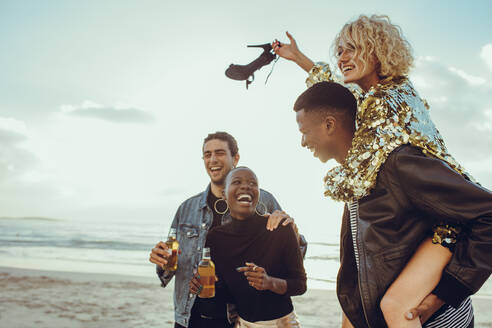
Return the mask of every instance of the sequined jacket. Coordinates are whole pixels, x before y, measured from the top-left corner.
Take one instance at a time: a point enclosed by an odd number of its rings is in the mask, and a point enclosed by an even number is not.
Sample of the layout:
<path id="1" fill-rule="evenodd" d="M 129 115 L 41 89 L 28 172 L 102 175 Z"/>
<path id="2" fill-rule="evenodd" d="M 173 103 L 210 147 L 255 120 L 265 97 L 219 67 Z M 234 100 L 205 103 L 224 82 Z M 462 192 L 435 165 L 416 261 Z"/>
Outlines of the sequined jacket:
<path id="1" fill-rule="evenodd" d="M 356 129 L 350 150 L 343 164 L 329 170 L 324 179 L 326 195 L 336 200 L 347 202 L 356 201 L 375 197 L 375 186 L 382 166 L 393 151 L 403 145 L 412 145 L 430 159 L 440 159 L 457 173 L 472 182 L 476 182 L 457 162 L 448 152 L 441 136 L 431 120 L 427 103 L 419 97 L 410 81 L 405 77 L 394 77 L 385 79 L 365 93 L 357 86 L 347 85 L 357 99 Z M 492 265 L 490 239 L 492 232 L 490 225 L 490 216 L 485 222 L 470 220 L 465 227 L 468 234 L 462 233 L 452 258 L 439 284 L 434 293 L 447 303 L 457 305 L 467 296 L 477 291 L 489 276 Z M 308 86 L 321 81 L 341 82 L 331 71 L 328 64 L 318 63 L 313 66 L 306 81 Z M 478 200 L 467 197 L 462 200 L 458 198 L 454 199 L 458 205 L 467 207 L 466 199 L 472 203 Z M 483 211 L 490 211 L 492 203 L 483 203 Z M 428 188 L 423 184 L 422 192 Z M 460 217 L 459 209 L 455 216 Z M 456 222 L 451 217 L 449 222 Z"/>
<path id="2" fill-rule="evenodd" d="M 435 223 L 446 221 L 467 226 L 451 260 L 444 272 L 441 280 L 434 293 L 449 304 L 458 307 L 470 294 L 476 292 L 488 278 L 492 269 L 492 193 L 463 177 L 441 160 L 424 155 L 420 149 L 409 145 L 402 145 L 392 152 L 381 166 L 373 191 L 368 195 L 350 203 L 352 209 L 345 208 L 341 233 L 340 252 L 341 264 L 337 279 L 337 295 L 344 312 L 355 327 L 386 327 L 379 305 L 381 299 L 387 289 L 396 278 Z M 351 220 L 349 213 L 356 216 L 355 220 Z"/>
<path id="3" fill-rule="evenodd" d="M 356 124 L 357 128 L 349 151 L 344 163 L 328 171 L 324 179 L 325 185 L 325 195 L 337 200 L 346 202 L 363 197 L 368 195 L 375 185 L 379 169 L 391 152 L 398 147 L 405 144 L 410 144 L 419 148 L 427 155 L 441 159 L 458 172 L 473 180 L 448 152 L 444 143 L 443 139 L 430 118 L 428 105 L 417 93 L 412 84 L 406 77 L 391 77 L 382 80 L 379 84 L 365 93 L 353 85 L 347 85 L 357 99 L 358 105 L 356 116 Z M 317 63 L 311 70 L 306 81 L 308 86 L 321 81 L 331 81 L 340 82 L 338 78 L 332 74 L 329 65 L 322 63 Z"/>
<path id="4" fill-rule="evenodd" d="M 162 287 L 166 287 L 175 276 L 174 291 L 175 321 L 184 327 L 188 326 L 191 313 L 191 309 L 194 303 L 196 296 L 189 291 L 189 283 L 193 275 L 193 271 L 198 268 L 198 264 L 201 258 L 201 253 L 206 241 L 206 237 L 213 220 L 213 213 L 207 204 L 207 196 L 210 189 L 210 184 L 206 190 L 188 199 L 181 204 L 177 211 L 173 221 L 171 227 L 177 229 L 177 238 L 180 245 L 181 252 L 178 259 L 178 268 L 176 272 L 168 272 L 156 265 L 157 274 L 162 283 Z M 266 211 L 270 213 L 278 209 L 281 210 L 280 206 L 272 194 L 260 188 L 260 201 L 265 207 L 264 209 L 260 204 L 258 211 L 262 212 Z M 228 212 L 222 218 L 222 224 L 232 220 Z"/>

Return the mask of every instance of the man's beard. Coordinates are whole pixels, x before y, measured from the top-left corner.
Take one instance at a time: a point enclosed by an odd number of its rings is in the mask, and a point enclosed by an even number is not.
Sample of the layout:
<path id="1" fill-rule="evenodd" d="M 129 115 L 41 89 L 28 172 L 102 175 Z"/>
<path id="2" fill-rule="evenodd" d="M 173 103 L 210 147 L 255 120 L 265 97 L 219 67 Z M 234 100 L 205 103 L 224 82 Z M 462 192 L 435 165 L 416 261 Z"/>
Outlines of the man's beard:
<path id="1" fill-rule="evenodd" d="M 211 182 L 216 185 L 219 186 L 223 187 L 225 184 L 225 182 L 227 175 L 226 173 L 224 176 L 217 180 L 216 181 L 212 180 Z"/>

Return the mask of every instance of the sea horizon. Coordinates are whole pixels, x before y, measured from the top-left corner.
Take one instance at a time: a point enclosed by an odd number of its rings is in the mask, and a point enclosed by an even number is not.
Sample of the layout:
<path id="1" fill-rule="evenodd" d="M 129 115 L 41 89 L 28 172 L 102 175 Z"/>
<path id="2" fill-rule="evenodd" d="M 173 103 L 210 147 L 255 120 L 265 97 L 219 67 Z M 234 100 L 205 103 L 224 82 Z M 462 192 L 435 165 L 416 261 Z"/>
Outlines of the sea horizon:
<path id="1" fill-rule="evenodd" d="M 164 238 L 167 224 L 158 224 L 162 227 L 161 232 L 157 233 L 153 221 L 131 223 L 127 222 L 117 225 L 113 223 L 52 218 L 31 216 L 32 217 L 0 217 L 0 266 L 11 267 L 25 269 L 112 274 L 119 274 L 144 277 L 156 277 L 154 265 L 148 261 L 150 251 L 156 243 Z M 338 265 L 339 247 L 337 241 L 312 241 L 308 240 L 308 250 L 304 262 L 308 278 L 308 288 L 334 290 Z"/>

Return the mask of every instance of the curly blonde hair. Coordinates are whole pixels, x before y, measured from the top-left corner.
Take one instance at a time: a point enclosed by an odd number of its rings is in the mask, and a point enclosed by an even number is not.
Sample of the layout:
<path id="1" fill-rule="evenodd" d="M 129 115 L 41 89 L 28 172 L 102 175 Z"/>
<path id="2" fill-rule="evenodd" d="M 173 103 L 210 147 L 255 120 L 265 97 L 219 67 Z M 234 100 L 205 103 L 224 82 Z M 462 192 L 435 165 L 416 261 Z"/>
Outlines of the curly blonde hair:
<path id="1" fill-rule="evenodd" d="M 342 29 L 336 37 L 333 44 L 333 48 L 336 59 L 338 59 L 339 53 L 339 48 L 342 43 L 354 48 L 355 52 L 355 56 L 359 56 L 365 67 L 373 55 L 377 60 L 377 70 L 378 74 L 381 78 L 390 77 L 407 76 L 413 64 L 413 57 L 411 47 L 409 43 L 403 36 L 399 26 L 392 24 L 388 16 L 373 15 L 369 17 L 361 14 L 355 21 L 345 24 Z"/>

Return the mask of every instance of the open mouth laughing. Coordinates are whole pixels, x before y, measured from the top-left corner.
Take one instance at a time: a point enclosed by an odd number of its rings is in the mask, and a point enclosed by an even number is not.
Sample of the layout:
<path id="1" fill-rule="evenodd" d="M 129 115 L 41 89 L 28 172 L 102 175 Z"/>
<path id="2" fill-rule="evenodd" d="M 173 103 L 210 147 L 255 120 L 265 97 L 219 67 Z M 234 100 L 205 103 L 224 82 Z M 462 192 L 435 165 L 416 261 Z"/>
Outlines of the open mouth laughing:
<path id="1" fill-rule="evenodd" d="M 212 166 L 208 169 L 213 173 L 220 172 L 222 169 L 222 167 L 220 166 Z"/>
<path id="2" fill-rule="evenodd" d="M 350 71 L 351 71 L 356 67 L 352 65 L 346 65 L 348 66 L 343 66 L 342 69 L 342 73 L 344 74 Z"/>
<path id="3" fill-rule="evenodd" d="M 241 193 L 237 196 L 236 200 L 237 200 L 239 204 L 250 206 L 252 203 L 253 199 L 253 195 L 248 193 Z"/>

